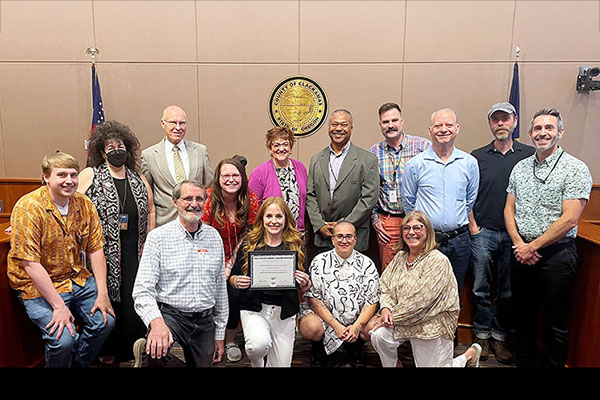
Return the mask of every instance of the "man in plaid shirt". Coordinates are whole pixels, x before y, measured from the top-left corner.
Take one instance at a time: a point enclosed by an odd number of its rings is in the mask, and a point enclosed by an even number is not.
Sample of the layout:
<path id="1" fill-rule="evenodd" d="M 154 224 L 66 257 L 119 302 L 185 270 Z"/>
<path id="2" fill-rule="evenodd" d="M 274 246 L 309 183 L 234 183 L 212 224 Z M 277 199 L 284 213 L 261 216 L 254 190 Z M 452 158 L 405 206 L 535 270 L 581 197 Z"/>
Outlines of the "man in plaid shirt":
<path id="1" fill-rule="evenodd" d="M 379 125 L 385 140 L 373 145 L 369 151 L 377 156 L 379 160 L 380 186 L 379 199 L 377 204 L 374 208 L 371 215 L 372 223 L 377 235 L 382 272 L 396 254 L 395 248 L 401 237 L 400 226 L 404 215 L 404 211 L 401 198 L 402 184 L 402 176 L 405 166 L 409 159 L 426 150 L 432 144 L 429 140 L 424 138 L 405 134 L 403 130 L 403 119 L 400 107 L 395 103 L 385 103 L 379 109 Z"/>
<path id="2" fill-rule="evenodd" d="M 214 362 L 220 362 L 223 353 L 225 329 L 228 318 L 228 301 L 225 274 L 223 245 L 219 233 L 213 228 L 201 222 L 206 194 L 204 186 L 198 182 L 185 180 L 174 187 L 172 198 L 178 213 L 178 218 L 149 232 L 145 245 L 133 291 L 136 312 L 149 329 L 145 346 L 145 355 L 141 354 L 144 339 L 137 341 L 134 350 L 137 366 L 177 366 L 181 363 L 169 350 L 175 341 L 182 347 L 187 367 L 209 367 Z"/>

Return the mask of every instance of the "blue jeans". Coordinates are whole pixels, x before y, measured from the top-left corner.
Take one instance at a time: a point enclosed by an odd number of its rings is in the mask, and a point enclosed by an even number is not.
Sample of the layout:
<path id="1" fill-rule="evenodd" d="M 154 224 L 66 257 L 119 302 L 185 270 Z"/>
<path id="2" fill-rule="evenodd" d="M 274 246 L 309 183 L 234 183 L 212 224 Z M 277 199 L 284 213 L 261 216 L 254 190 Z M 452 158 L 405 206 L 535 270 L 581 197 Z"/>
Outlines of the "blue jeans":
<path id="1" fill-rule="evenodd" d="M 506 231 L 498 231 L 482 227 L 478 234 L 470 236 L 471 242 L 471 259 L 473 274 L 473 324 L 476 337 L 483 339 L 493 338 L 500 341 L 505 341 L 508 331 L 509 313 L 511 293 L 510 278 L 510 272 L 512 265 L 512 240 Z M 495 297 L 492 305 L 492 284 L 495 280 Z"/>
<path id="2" fill-rule="evenodd" d="M 107 314 L 107 321 L 105 325 L 102 313 L 98 310 L 93 315 L 89 315 L 97 297 L 97 286 L 93 276 L 86 280 L 85 286 L 81 287 L 73 283 L 72 293 L 59 293 L 65 304 L 71 311 L 74 316 L 79 318 L 82 325 L 79 333 L 75 332 L 73 338 L 65 326 L 59 340 L 56 339 L 58 329 L 51 336 L 45 326 L 52 320 L 53 310 L 50 304 L 42 297 L 31 299 L 21 299 L 29 318 L 37 325 L 42 332 L 42 337 L 45 342 L 45 355 L 46 367 L 88 367 L 95 359 L 97 354 L 109 333 L 114 328 L 115 322 L 114 318 Z M 75 325 L 71 326 L 75 331 Z"/>
<path id="3" fill-rule="evenodd" d="M 457 281 L 459 295 L 460 295 L 469 266 L 470 256 L 470 246 L 469 233 L 468 230 L 446 241 L 439 243 L 438 250 L 448 257 L 452 266 L 455 277 Z"/>

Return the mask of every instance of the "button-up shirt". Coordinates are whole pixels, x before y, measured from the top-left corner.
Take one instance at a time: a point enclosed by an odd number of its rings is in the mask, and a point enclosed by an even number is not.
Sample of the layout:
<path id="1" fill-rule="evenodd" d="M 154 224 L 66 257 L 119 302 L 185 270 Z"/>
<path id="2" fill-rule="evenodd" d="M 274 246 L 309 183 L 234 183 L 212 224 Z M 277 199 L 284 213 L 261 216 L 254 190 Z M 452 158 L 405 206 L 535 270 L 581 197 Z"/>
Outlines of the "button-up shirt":
<path id="1" fill-rule="evenodd" d="M 400 214 L 404 212 L 401 196 L 402 190 L 402 177 L 406 164 L 410 159 L 426 150 L 432 144 L 429 140 L 425 138 L 404 134 L 401 142 L 401 146 L 397 149 L 389 145 L 387 141 L 383 141 L 372 146 L 369 151 L 377 156 L 379 161 L 380 187 L 378 204 L 373 210 L 371 218 L 373 223 L 379 222 L 379 211 L 383 211 L 391 214 Z M 397 201 L 393 202 L 389 199 L 393 192 L 395 192 Z"/>
<path id="2" fill-rule="evenodd" d="M 43 186 L 21 198 L 13 208 L 11 219 L 12 232 L 11 237 L 11 247 L 8 257 L 8 275 L 12 289 L 20 291 L 23 299 L 43 297 L 41 293 L 36 289 L 31 278 L 21 265 L 21 260 L 40 263 L 47 272 L 58 293 L 71 292 L 73 282 L 82 287 L 91 274 L 85 266 L 85 254 L 91 254 L 103 248 L 104 243 L 101 226 L 95 206 L 86 196 L 76 193 L 69 199 L 68 212 L 66 218 L 62 216 L 50 197 L 47 187 Z"/>
<path id="3" fill-rule="evenodd" d="M 330 196 L 333 199 L 333 193 L 335 189 L 339 175 L 340 169 L 350 147 L 350 142 L 348 142 L 339 154 L 335 153 L 330 144 L 329 148 L 330 152 L 329 167 Z"/>
<path id="4" fill-rule="evenodd" d="M 341 258 L 334 249 L 317 255 L 313 260 L 310 267 L 310 273 L 312 285 L 304 294 L 305 297 L 310 297 L 320 300 L 331 313 L 342 325 L 349 326 L 355 322 L 365 306 L 376 304 L 379 300 L 379 275 L 374 263 L 370 258 L 355 250 L 347 259 Z M 331 326 L 326 324 L 325 328 L 324 345 L 327 354 L 331 354 L 342 345 L 342 341 L 336 336 L 335 331 Z"/>
<path id="5" fill-rule="evenodd" d="M 175 145 L 165 138 L 164 140 L 166 159 L 167 157 L 167 163 L 169 170 L 175 181 L 177 181 L 177 179 L 174 160 L 173 149 L 176 146 L 178 147 L 179 151 L 178 151 L 184 167 L 185 171 L 186 177 L 190 177 L 189 164 L 189 158 L 185 144 L 183 138 L 177 145 Z"/>
<path id="6" fill-rule="evenodd" d="M 542 235 L 562 214 L 562 204 L 564 200 L 575 199 L 589 199 L 592 186 L 592 178 L 588 168 L 585 163 L 572 156 L 560 148 L 540 163 L 539 163 L 535 154 L 521 161 L 515 165 L 510 176 L 507 192 L 515 196 L 515 220 L 520 234 L 529 242 Z M 577 233 L 577 225 L 567 233 L 566 237 L 576 238 Z"/>
<path id="7" fill-rule="evenodd" d="M 434 151 L 431 146 L 424 152 L 412 158 L 407 164 L 403 177 L 403 191 L 402 196 L 405 213 L 416 209 L 424 212 L 430 219 L 435 230 L 446 232 L 460 228 L 468 223 L 468 215 L 472 208 L 477 196 L 479 181 L 479 171 L 477 161 L 474 157 L 458 149 L 454 148 L 447 162 L 445 164 Z"/>
<path id="8" fill-rule="evenodd" d="M 210 226 L 202 224 L 197 232 L 193 234 L 187 231 L 178 219 L 150 231 L 146 240 L 133 291 L 136 312 L 147 326 L 153 320 L 162 316 L 157 303 L 165 303 L 183 312 L 200 312 L 214 307 L 215 340 L 223 340 L 228 316 L 228 301 L 225 274 L 223 244 L 218 232 Z"/>

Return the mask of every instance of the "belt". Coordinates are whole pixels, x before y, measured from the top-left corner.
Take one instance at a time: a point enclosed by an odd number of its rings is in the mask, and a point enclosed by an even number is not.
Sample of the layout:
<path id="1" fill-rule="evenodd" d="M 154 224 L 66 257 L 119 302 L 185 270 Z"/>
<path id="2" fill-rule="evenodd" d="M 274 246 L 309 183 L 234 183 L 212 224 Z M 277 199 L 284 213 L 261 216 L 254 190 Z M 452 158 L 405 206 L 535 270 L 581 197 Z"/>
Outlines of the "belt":
<path id="1" fill-rule="evenodd" d="M 187 318 L 194 319 L 205 318 L 211 315 L 212 315 L 214 307 L 202 311 L 196 312 L 185 312 L 178 310 L 175 308 L 165 303 L 158 303 L 159 309 L 161 309 L 165 308 L 172 311 Z"/>
<path id="2" fill-rule="evenodd" d="M 468 224 L 467 224 L 455 230 L 447 231 L 435 231 L 436 239 L 437 242 L 441 242 L 443 240 L 448 240 L 468 231 Z"/>
<path id="3" fill-rule="evenodd" d="M 404 212 L 398 213 L 392 213 L 379 209 L 378 208 L 377 212 L 382 215 L 386 216 L 402 218 L 406 217 Z"/>

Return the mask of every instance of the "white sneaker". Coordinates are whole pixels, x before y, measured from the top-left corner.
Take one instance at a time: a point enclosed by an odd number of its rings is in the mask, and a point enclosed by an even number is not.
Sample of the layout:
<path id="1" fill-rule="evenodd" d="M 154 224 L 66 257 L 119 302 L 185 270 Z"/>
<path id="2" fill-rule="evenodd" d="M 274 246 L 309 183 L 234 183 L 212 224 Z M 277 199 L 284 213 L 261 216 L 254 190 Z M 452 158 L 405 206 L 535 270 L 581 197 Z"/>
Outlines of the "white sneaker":
<path id="1" fill-rule="evenodd" d="M 134 360 L 134 368 L 140 368 L 142 363 L 142 355 L 145 351 L 146 343 L 146 339 L 144 338 L 140 338 L 134 342 L 133 348 Z"/>
<path id="2" fill-rule="evenodd" d="M 238 346 L 234 343 L 232 342 L 225 345 L 225 352 L 227 356 L 227 360 L 231 362 L 237 362 L 241 360 L 242 358 L 242 353 Z"/>
<path id="3" fill-rule="evenodd" d="M 480 358 L 482 351 L 482 346 L 477 343 L 473 343 L 470 347 L 474 348 L 476 351 L 476 355 L 475 359 L 468 364 L 468 368 L 469 367 L 479 368 Z"/>

